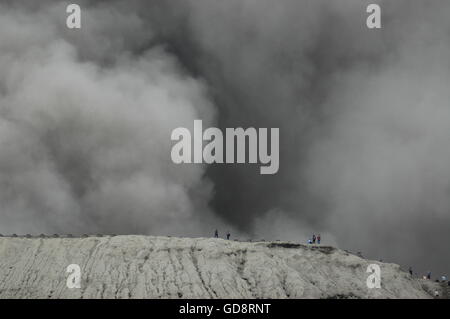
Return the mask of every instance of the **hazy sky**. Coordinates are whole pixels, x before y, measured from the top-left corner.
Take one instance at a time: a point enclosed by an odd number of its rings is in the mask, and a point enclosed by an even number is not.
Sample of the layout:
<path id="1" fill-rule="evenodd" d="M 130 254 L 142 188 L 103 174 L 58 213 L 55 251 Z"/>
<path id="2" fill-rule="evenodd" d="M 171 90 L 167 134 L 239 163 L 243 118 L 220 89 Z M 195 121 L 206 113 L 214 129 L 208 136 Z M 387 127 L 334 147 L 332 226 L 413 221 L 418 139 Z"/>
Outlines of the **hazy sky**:
<path id="1" fill-rule="evenodd" d="M 216 227 L 244 238 L 286 239 L 304 242 L 312 232 L 321 233 L 325 241 L 376 258 L 412 266 L 420 272 L 431 270 L 437 275 L 450 269 L 450 168 L 450 2 L 446 0 L 361 1 L 353 0 L 206 0 L 116 1 L 78 1 L 82 9 L 82 29 L 70 30 L 65 27 L 66 1 L 0 1 L 0 233 L 136 233 L 187 236 L 210 236 Z M 202 119 L 205 127 L 280 127 L 280 168 L 277 175 L 259 175 L 259 165 L 174 165 L 170 158 L 170 131 L 179 126 L 192 128 L 194 119 Z M 378 2 L 382 9 L 382 30 L 369 30 L 365 25 L 367 3 Z"/>

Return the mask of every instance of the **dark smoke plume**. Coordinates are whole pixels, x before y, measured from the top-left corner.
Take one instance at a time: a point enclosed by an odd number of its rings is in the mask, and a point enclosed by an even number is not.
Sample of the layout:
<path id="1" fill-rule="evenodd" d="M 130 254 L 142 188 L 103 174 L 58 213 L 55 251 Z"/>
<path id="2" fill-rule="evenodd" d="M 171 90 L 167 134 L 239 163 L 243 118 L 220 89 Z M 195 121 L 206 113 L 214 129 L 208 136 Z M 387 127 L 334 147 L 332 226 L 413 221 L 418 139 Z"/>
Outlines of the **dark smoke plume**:
<path id="1" fill-rule="evenodd" d="M 240 0 L 134 1 L 79 1 L 83 11 L 82 30 L 65 29 L 65 3 L 57 1 L 3 1 L 0 7 L 0 232 L 79 231 L 189 235 L 209 235 L 214 228 L 230 229 L 242 236 L 306 241 L 311 232 L 321 232 L 325 239 L 344 248 L 363 251 L 370 257 L 414 266 L 420 271 L 444 272 L 450 265 L 446 244 L 450 238 L 450 150 L 449 146 L 450 126 L 450 42 L 449 1 L 376 1 L 382 6 L 382 30 L 369 30 L 365 25 L 367 1 L 343 0 Z M 170 159 L 170 131 L 179 126 L 190 127 L 197 117 L 212 127 L 280 127 L 280 171 L 274 176 L 260 175 L 256 165 L 174 165 Z"/>

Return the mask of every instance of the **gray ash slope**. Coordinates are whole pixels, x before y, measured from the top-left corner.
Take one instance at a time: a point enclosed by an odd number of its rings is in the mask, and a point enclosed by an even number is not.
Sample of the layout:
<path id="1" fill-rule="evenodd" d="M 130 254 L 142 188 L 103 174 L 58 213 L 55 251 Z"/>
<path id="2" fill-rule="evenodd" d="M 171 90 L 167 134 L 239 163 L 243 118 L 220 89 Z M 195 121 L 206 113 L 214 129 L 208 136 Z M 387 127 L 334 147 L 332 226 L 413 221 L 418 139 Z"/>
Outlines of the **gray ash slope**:
<path id="1" fill-rule="evenodd" d="M 367 260 L 330 246 L 303 245 L 280 242 L 241 242 L 207 238 L 178 238 L 129 235 L 125 236 L 73 238 L 22 238 L 6 237 L 0 238 L 0 298 L 432 298 L 432 292 L 440 286 L 429 281 L 412 278 L 397 265 Z M 372 262 L 381 266 L 381 289 L 368 289 L 366 285 L 367 276 L 366 269 Z M 66 284 L 68 274 L 66 270 L 69 264 L 78 264 L 81 269 L 81 288 L 69 289 Z"/>

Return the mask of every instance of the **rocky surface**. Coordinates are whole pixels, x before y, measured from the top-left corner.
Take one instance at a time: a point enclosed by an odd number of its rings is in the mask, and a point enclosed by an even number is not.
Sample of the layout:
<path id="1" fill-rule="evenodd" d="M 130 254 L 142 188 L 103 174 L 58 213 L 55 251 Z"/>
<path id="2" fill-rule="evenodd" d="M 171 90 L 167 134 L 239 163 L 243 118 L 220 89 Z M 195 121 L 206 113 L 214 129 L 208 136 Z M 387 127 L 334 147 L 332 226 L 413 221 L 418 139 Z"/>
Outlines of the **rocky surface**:
<path id="1" fill-rule="evenodd" d="M 333 247 L 320 245 L 303 245 L 281 242 L 241 242 L 207 238 L 181 238 L 138 236 L 113 236 L 74 238 L 56 238 L 43 236 L 38 238 L 0 237 L 0 298 L 431 298 L 435 291 L 443 286 L 424 280 L 412 278 L 397 265 L 367 260 Z M 367 266 L 373 262 L 381 267 L 381 289 L 367 289 Z M 66 283 L 69 275 L 66 271 L 69 264 L 78 264 L 81 269 L 81 288 L 68 288 Z"/>

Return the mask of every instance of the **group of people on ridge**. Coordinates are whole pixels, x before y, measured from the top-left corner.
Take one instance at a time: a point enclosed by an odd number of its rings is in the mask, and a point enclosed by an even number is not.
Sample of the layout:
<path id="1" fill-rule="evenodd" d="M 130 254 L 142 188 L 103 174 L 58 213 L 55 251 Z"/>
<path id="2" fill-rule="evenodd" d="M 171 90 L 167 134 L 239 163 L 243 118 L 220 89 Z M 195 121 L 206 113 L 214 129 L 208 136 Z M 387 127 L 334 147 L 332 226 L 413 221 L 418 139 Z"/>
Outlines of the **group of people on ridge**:
<path id="1" fill-rule="evenodd" d="M 320 244 L 321 240 L 321 235 L 319 234 L 316 236 L 314 233 L 312 237 L 313 238 L 308 239 L 308 244 L 315 244 L 317 240 L 317 244 Z"/>
<path id="2" fill-rule="evenodd" d="M 314 234 L 313 233 L 312 238 L 308 239 L 308 243 L 311 244 L 319 244 L 321 243 L 321 236 L 319 233 L 317 236 Z M 214 238 L 219 238 L 219 234 L 217 228 L 214 233 Z M 226 235 L 226 239 L 229 240 L 231 235 L 229 231 L 227 231 Z"/>
<path id="3" fill-rule="evenodd" d="M 422 279 L 429 280 L 433 279 L 432 278 L 432 274 L 431 271 L 428 271 L 427 274 L 422 277 Z M 450 280 L 449 282 L 446 275 L 442 275 L 440 278 L 440 282 L 447 282 L 450 287 Z M 412 276 L 414 275 L 412 267 L 410 266 L 408 270 L 409 274 Z M 439 279 L 436 279 L 436 281 L 439 281 Z"/>
<path id="4" fill-rule="evenodd" d="M 218 231 L 216 228 L 214 235 L 215 238 L 218 238 L 219 236 Z M 227 231 L 226 238 L 228 240 L 230 239 L 230 235 L 231 236 L 229 231 Z"/>

